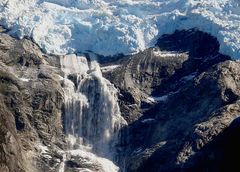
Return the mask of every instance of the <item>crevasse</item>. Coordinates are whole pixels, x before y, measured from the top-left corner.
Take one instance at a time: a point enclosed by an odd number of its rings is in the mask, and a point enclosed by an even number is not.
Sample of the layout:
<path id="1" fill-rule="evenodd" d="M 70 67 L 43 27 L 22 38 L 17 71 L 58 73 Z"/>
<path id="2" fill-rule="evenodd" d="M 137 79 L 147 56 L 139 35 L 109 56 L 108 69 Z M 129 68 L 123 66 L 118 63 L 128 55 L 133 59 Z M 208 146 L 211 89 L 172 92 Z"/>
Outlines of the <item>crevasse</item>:
<path id="1" fill-rule="evenodd" d="M 10 29 L 10 33 L 21 38 L 25 36 L 30 37 L 44 50 L 49 53 L 60 54 L 67 54 L 77 52 L 84 52 L 89 50 L 102 55 L 109 56 L 121 53 L 126 54 L 136 53 L 148 47 L 153 46 L 160 35 L 173 32 L 177 29 L 184 29 L 197 28 L 202 31 L 207 32 L 218 38 L 221 52 L 234 58 L 240 58 L 240 4 L 238 0 L 141 0 L 0 0 L 0 25 L 4 25 L 6 28 Z"/>

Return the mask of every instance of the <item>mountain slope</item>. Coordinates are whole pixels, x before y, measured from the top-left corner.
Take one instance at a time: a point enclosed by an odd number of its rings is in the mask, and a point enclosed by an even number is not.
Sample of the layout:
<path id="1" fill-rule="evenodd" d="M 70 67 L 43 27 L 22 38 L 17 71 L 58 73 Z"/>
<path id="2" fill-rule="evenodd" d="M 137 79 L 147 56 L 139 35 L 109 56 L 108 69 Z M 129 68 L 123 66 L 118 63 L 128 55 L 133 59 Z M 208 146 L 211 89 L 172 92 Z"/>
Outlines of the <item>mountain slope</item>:
<path id="1" fill-rule="evenodd" d="M 9 29 L 11 34 L 20 38 L 27 37 L 32 38 L 45 52 L 57 54 L 66 54 L 76 52 L 85 52 L 89 50 L 102 55 L 130 54 L 139 52 L 154 45 L 159 37 L 164 34 L 172 33 L 177 29 L 186 29 L 197 28 L 202 31 L 209 33 L 217 38 L 220 44 L 220 52 L 235 58 L 239 58 L 239 53 L 240 44 L 239 39 L 240 29 L 240 9 L 238 0 L 218 0 L 220 1 L 211 0 L 207 1 L 203 0 L 124 0 L 117 1 L 101 0 L 58 0 L 2 0 L 0 3 L 0 24 Z"/>
<path id="2" fill-rule="evenodd" d="M 61 73 L 59 66 L 58 60 L 53 57 L 47 56 L 43 54 L 36 45 L 29 40 L 17 40 L 5 34 L 0 33 L 0 110 L 0 131 L 1 135 L 0 142 L 0 172 L 41 171 L 49 171 L 51 168 L 51 162 L 41 153 L 45 152 L 43 145 L 64 147 L 64 143 L 63 136 L 61 116 L 62 112 L 63 96 L 63 91 L 60 83 L 58 77 Z M 58 158 L 60 162 L 61 157 Z"/>
<path id="3" fill-rule="evenodd" d="M 161 172 L 178 171 L 216 171 L 227 171 L 230 169 L 239 168 L 235 160 L 228 151 L 235 152 L 240 151 L 234 142 L 238 143 L 237 133 L 239 134 L 238 126 L 239 128 L 238 118 L 240 114 L 240 91 L 239 93 L 240 83 L 239 77 L 240 71 L 240 63 L 236 61 L 229 61 L 230 57 L 219 54 L 219 44 L 216 39 L 208 34 L 195 30 L 177 31 L 173 34 L 169 35 L 165 35 L 158 40 L 157 47 L 148 49 L 141 53 L 121 59 L 118 63 L 121 66 L 106 73 L 105 76 L 119 88 L 120 92 L 120 102 L 122 114 L 129 123 L 128 126 L 122 129 L 120 139 L 118 145 L 120 167 L 125 167 L 126 171 L 157 171 Z"/>
<path id="4" fill-rule="evenodd" d="M 195 29 L 188 30 L 176 31 L 172 34 L 164 35 L 157 40 L 156 46 L 133 55 L 123 56 L 116 56 L 112 58 L 94 55 L 94 53 L 86 53 L 84 57 L 73 55 L 80 61 L 91 68 L 86 68 L 86 76 L 77 78 L 74 74 L 66 76 L 73 87 L 80 86 L 81 81 L 85 81 L 84 90 L 95 101 L 107 106 L 108 96 L 101 86 L 114 88 L 114 97 L 119 89 L 118 100 L 121 114 L 129 124 L 120 129 L 119 135 L 114 135 L 111 150 L 114 155 L 113 159 L 122 171 L 157 171 L 161 172 L 176 171 L 228 171 L 234 168 L 238 168 L 236 159 L 230 153 L 239 154 L 238 144 L 240 105 L 240 62 L 220 53 L 220 45 L 217 39 L 208 34 Z M 63 130 L 64 121 L 66 105 L 64 94 L 64 86 L 63 79 L 64 73 L 59 61 L 64 57 L 43 54 L 36 44 L 27 39 L 18 40 L 4 33 L 0 33 L 0 131 L 1 135 L 0 142 L 0 171 L 8 171 L 13 172 L 18 171 L 35 172 L 50 171 L 54 172 L 85 170 L 109 172 L 109 168 L 102 168 L 101 163 L 109 164 L 116 169 L 114 164 L 91 153 L 80 151 L 69 150 L 69 140 Z M 86 128 L 91 129 L 92 125 L 97 126 L 103 121 L 94 119 Z M 118 132 L 116 126 L 110 126 L 112 133 L 106 137 Z M 79 144 L 74 146 L 84 146 L 81 139 L 76 139 Z M 83 69 L 74 70 L 74 64 L 67 67 L 76 72 Z M 106 109 L 103 108 L 101 114 L 96 113 L 95 116 L 104 115 Z M 80 127 L 76 126 L 72 125 L 77 131 Z M 95 144 L 101 148 L 106 145 Z M 108 81 L 100 76 L 101 72 Z M 89 120 L 87 115 L 83 120 Z M 102 84 L 102 80 L 106 85 Z"/>

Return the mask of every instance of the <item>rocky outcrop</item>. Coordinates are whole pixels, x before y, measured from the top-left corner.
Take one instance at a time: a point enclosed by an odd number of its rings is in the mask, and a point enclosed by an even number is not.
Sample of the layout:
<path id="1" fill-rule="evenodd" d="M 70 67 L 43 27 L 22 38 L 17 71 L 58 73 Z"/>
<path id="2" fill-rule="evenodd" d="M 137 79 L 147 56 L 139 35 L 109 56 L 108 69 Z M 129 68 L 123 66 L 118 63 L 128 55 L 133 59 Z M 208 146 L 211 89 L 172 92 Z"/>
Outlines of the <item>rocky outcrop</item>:
<path id="1" fill-rule="evenodd" d="M 180 90 L 172 95 L 169 95 L 166 101 L 158 103 L 152 108 L 144 114 L 142 118 L 129 126 L 126 130 L 127 130 L 128 135 L 124 134 L 123 138 L 129 138 L 130 141 L 127 139 L 122 142 L 126 145 L 130 144 L 132 148 L 130 148 L 132 156 L 127 162 L 131 162 L 128 164 L 129 171 L 179 171 L 188 169 L 191 171 L 196 164 L 191 161 L 191 158 L 201 154 L 202 148 L 214 141 L 216 136 L 223 132 L 231 123 L 235 119 L 240 116 L 240 108 L 239 100 L 240 96 L 239 91 L 239 81 L 238 77 L 240 64 L 236 62 L 229 61 L 218 65 L 201 74 L 188 83 L 184 84 Z M 207 165 L 203 171 L 208 169 Z M 199 163 L 200 160 L 194 160 Z M 152 119 L 148 121 L 147 119 Z"/>
<path id="2" fill-rule="evenodd" d="M 148 103 L 144 101 L 149 95 L 156 96 L 164 95 L 170 92 L 175 92 L 184 80 L 184 77 L 191 76 L 206 70 L 213 65 L 226 60 L 230 60 L 230 57 L 223 55 L 219 53 L 219 44 L 217 39 L 207 34 L 194 29 L 186 31 L 177 31 L 171 35 L 165 35 L 160 38 L 154 48 L 151 48 L 132 56 L 123 57 L 111 65 L 119 64 L 119 67 L 113 70 L 111 70 L 105 73 L 105 77 L 115 84 L 120 89 L 120 102 L 122 114 L 128 122 L 132 122 L 139 118 L 142 113 L 141 109 L 145 109 Z"/>
<path id="3" fill-rule="evenodd" d="M 227 157 L 218 158 L 217 154 L 226 154 L 227 147 L 217 148 L 218 152 L 213 147 L 207 145 L 216 145 L 218 137 L 227 130 L 228 126 L 240 115 L 240 82 L 239 78 L 240 70 L 240 63 L 236 61 L 229 61 L 229 57 L 219 53 L 219 45 L 216 39 L 205 33 L 194 30 L 188 31 L 177 31 L 172 35 L 165 35 L 159 39 L 156 48 L 151 48 L 128 58 L 124 59 L 121 66 L 105 74 L 121 91 L 120 98 L 121 109 L 124 116 L 130 124 L 122 130 L 118 147 L 120 155 L 120 164 L 127 171 L 208 171 L 208 169 L 213 169 L 210 171 L 222 171 L 224 164 L 217 166 L 217 162 L 221 161 Z"/>
<path id="4" fill-rule="evenodd" d="M 240 107 L 240 61 L 232 61 L 229 57 L 219 53 L 219 44 L 217 40 L 208 34 L 193 29 L 188 31 L 177 31 L 171 35 L 165 35 L 158 40 L 156 46 L 134 55 L 124 56 L 116 56 L 110 61 L 103 57 L 99 57 L 103 74 L 119 91 L 118 97 L 121 113 L 129 125 L 122 128 L 119 134 L 119 141 L 113 144 L 117 154 L 115 158 L 122 171 L 150 171 L 168 172 L 175 171 L 228 171 L 234 168 L 238 168 L 237 161 L 231 154 L 239 155 L 238 143 Z M 0 172 L 37 172 L 48 171 L 53 172 L 61 170 L 69 171 L 77 171 L 81 168 L 90 169 L 94 171 L 104 171 L 101 166 L 102 158 L 96 159 L 100 162 L 93 161 L 95 155 L 82 152 L 66 151 L 66 140 L 63 129 L 64 111 L 63 73 L 60 68 L 60 62 L 57 56 L 43 54 L 39 48 L 32 41 L 27 39 L 18 40 L 3 33 L 5 29 L 0 29 L 0 142 Z M 67 79 L 76 86 L 80 80 L 74 75 L 68 75 Z M 95 96 L 89 93 L 90 97 Z"/>
<path id="5" fill-rule="evenodd" d="M 29 40 L 17 40 L 3 33 L 0 33 L 0 112 L 1 110 L 0 117 L 0 131 L 1 135 L 0 144 L 0 171 L 4 172 L 27 171 L 43 171 L 41 162 L 42 158 L 40 154 L 42 151 L 40 145 L 54 145 L 63 146 L 63 139 L 61 115 L 61 109 L 63 101 L 63 93 L 59 77 L 60 72 L 57 59 L 52 56 L 45 56 L 36 45 Z"/>

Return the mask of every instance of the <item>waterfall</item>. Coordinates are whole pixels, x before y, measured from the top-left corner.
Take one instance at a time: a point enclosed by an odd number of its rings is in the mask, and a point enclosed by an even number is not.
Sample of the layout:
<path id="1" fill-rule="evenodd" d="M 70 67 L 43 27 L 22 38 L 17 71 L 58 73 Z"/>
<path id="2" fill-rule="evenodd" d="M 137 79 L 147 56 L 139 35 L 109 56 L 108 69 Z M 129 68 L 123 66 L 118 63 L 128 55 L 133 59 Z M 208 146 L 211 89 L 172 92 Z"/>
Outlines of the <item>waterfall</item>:
<path id="1" fill-rule="evenodd" d="M 73 153 L 79 151 L 83 154 L 83 151 L 89 155 L 93 153 L 99 156 L 103 156 L 109 158 L 112 156 L 111 143 L 116 137 L 117 131 L 127 122 L 122 118 L 117 100 L 117 89 L 107 80 L 103 77 L 95 55 L 91 53 L 89 55 L 90 59 L 89 62 L 85 56 L 67 55 L 61 58 L 61 67 L 64 74 L 63 85 L 65 94 L 64 129 L 68 139 L 69 145 L 69 152 Z M 109 171 L 115 169 L 109 166 Z M 98 161 L 101 165 L 102 160 Z"/>

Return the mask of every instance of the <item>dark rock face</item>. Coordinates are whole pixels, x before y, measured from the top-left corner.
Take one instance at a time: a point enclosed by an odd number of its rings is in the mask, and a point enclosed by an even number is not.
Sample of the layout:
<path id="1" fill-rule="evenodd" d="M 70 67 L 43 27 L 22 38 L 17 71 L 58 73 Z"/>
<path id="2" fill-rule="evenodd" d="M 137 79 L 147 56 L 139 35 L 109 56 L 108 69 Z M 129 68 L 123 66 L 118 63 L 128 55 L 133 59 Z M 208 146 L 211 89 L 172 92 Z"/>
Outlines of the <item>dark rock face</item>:
<path id="1" fill-rule="evenodd" d="M 165 35 L 158 40 L 155 48 L 151 48 L 132 56 L 125 57 L 118 61 L 121 66 L 114 70 L 105 74 L 105 76 L 119 88 L 121 94 L 120 99 L 120 104 L 123 115 L 128 122 L 132 122 L 142 115 L 141 106 L 147 104 L 143 100 L 146 96 L 153 95 L 159 96 L 160 95 L 164 95 L 168 93 L 177 91 L 184 80 L 192 76 L 200 73 L 206 70 L 213 65 L 230 59 L 230 57 L 219 54 L 219 44 L 217 40 L 208 34 L 192 29 L 194 30 L 182 31 L 177 31 L 171 35 Z"/>
<path id="2" fill-rule="evenodd" d="M 101 58 L 102 66 L 115 65 L 120 65 L 112 70 L 104 71 L 104 76 L 112 82 L 119 90 L 119 103 L 122 114 L 129 124 L 119 132 L 119 141 L 115 146 L 117 153 L 116 160 L 122 171 L 137 172 L 146 171 L 150 172 L 201 171 L 211 171 L 215 172 L 239 170 L 238 159 L 233 156 L 240 153 L 238 136 L 240 132 L 239 128 L 240 104 L 240 61 L 231 61 L 229 57 L 219 53 L 219 45 L 216 39 L 205 33 L 193 29 L 188 31 L 177 31 L 171 35 L 165 35 L 159 39 L 155 47 L 131 56 L 117 56 L 110 61 L 105 58 Z M 3 33 L 0 27 L 0 172 L 40 172 L 45 171 L 56 172 L 64 158 L 57 150 L 64 150 L 66 146 L 62 125 L 63 95 L 59 57 L 43 54 L 36 45 L 29 40 L 17 40 Z M 81 168 L 86 167 L 94 171 L 101 171 L 99 164 L 90 164 L 77 156 L 72 156 L 65 164 L 65 171 L 77 171 Z M 67 77 L 77 86 L 78 79 L 74 74 Z"/>
<path id="3" fill-rule="evenodd" d="M 37 46 L 28 40 L 17 40 L 5 34 L 0 34 L 0 131 L 1 135 L 0 142 L 0 171 L 3 172 L 8 171 L 12 172 L 31 171 L 47 171 L 42 168 L 39 146 L 39 144 L 46 145 L 63 145 L 62 141 L 63 135 L 61 125 L 61 108 L 63 100 L 63 92 L 59 80 L 55 79 L 60 72 L 59 68 L 53 66 L 53 64 L 57 65 L 57 60 L 53 57 L 43 55 Z M 55 59 L 56 62 L 52 63 Z"/>
<path id="4" fill-rule="evenodd" d="M 168 58 L 162 58 L 153 53 L 158 51 L 158 49 L 148 49 L 136 55 L 128 57 L 120 61 L 121 66 L 113 71 L 104 75 L 108 79 L 118 87 L 120 91 L 120 103 L 122 114 L 129 123 L 137 119 L 141 114 L 140 109 L 141 105 L 141 101 L 158 87 L 161 83 L 170 78 L 175 72 L 177 70 L 181 68 L 184 61 L 186 61 L 188 58 L 187 54 L 176 54 Z"/>
<path id="5" fill-rule="evenodd" d="M 0 148 L 1 152 L 0 163 L 1 161 L 0 167 L 0 171 L 24 171 L 23 162 L 23 157 L 21 152 L 21 148 L 19 145 L 20 140 L 18 139 L 17 134 L 15 127 L 13 123 L 14 119 L 12 115 L 4 104 L 5 103 L 1 102 L 0 109 L 1 116 L 0 117 L 0 136 L 1 134 L 0 143 Z M 1 99 L 2 101 L 2 96 Z"/>
<path id="6" fill-rule="evenodd" d="M 120 155 L 120 166 L 124 166 L 126 171 L 199 171 L 209 171 L 219 171 L 218 162 L 222 162 L 225 157 L 218 158 L 207 154 L 210 152 L 217 152 L 211 145 L 218 144 L 215 140 L 231 123 L 236 118 L 240 115 L 240 82 L 239 78 L 240 70 L 240 63 L 235 61 L 228 61 L 230 58 L 219 53 L 219 45 L 216 39 L 207 34 L 193 29 L 189 31 L 177 31 L 171 35 L 164 35 L 157 43 L 157 48 L 152 48 L 123 60 L 122 65 L 110 72 L 106 73 L 106 77 L 110 79 L 121 91 L 120 100 L 121 109 L 124 116 L 128 121 L 130 125 L 126 127 L 122 130 L 118 147 Z M 220 154 L 226 154 L 227 147 L 223 146 Z M 155 98 L 155 101 L 149 102 L 148 96 Z M 203 159 L 206 154 L 208 158 Z M 220 152 L 220 147 L 216 149 Z"/>
<path id="7" fill-rule="evenodd" d="M 169 97 L 167 101 L 162 103 L 157 104 L 142 117 L 148 116 L 155 120 L 152 123 L 142 124 L 143 120 L 135 122 L 127 130 L 133 134 L 130 138 L 130 142 L 124 143 L 132 145 L 132 149 L 140 148 L 143 150 L 140 154 L 134 155 L 130 158 L 129 171 L 143 171 L 147 170 L 154 171 L 178 171 L 188 169 L 192 171 L 188 164 L 193 164 L 189 158 L 194 157 L 207 144 L 214 140 L 217 135 L 224 131 L 224 130 L 235 118 L 239 116 L 240 111 L 239 96 L 239 81 L 236 77 L 231 79 L 230 75 L 238 76 L 240 64 L 238 63 L 228 61 L 215 67 L 211 70 L 205 73 L 200 75 L 190 83 L 184 85 L 180 91 Z M 230 102 L 226 93 L 229 88 L 232 93 L 238 95 L 238 98 Z M 139 167 L 135 164 L 140 157 L 141 160 L 144 156 L 146 158 Z M 234 68 L 236 73 L 229 72 Z M 207 167 L 203 171 L 209 169 Z M 220 75 L 222 77 L 215 77 Z M 228 82 L 230 78 L 231 82 Z"/>

